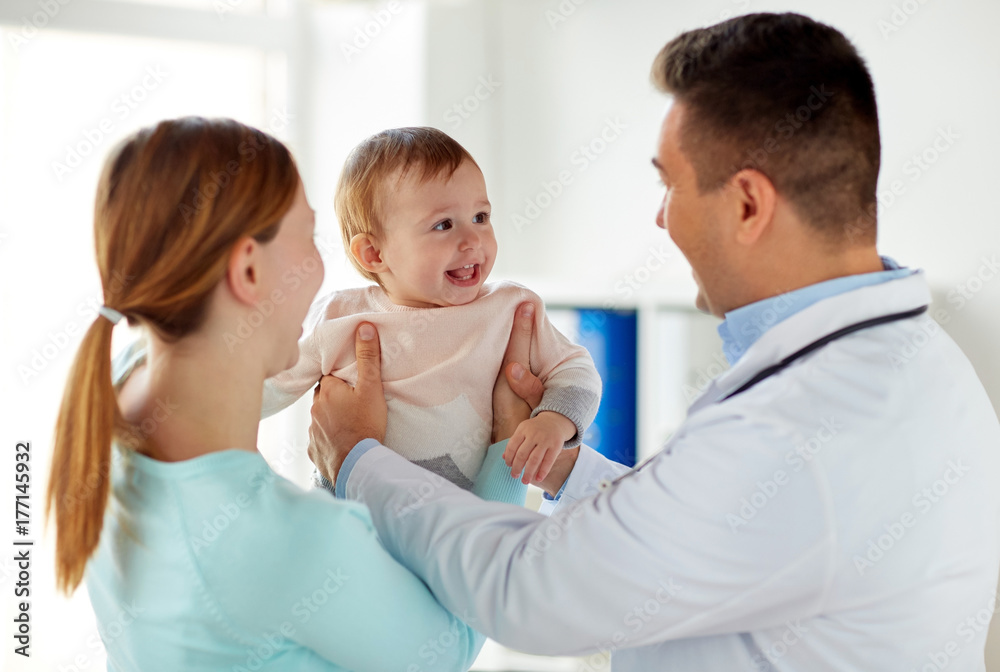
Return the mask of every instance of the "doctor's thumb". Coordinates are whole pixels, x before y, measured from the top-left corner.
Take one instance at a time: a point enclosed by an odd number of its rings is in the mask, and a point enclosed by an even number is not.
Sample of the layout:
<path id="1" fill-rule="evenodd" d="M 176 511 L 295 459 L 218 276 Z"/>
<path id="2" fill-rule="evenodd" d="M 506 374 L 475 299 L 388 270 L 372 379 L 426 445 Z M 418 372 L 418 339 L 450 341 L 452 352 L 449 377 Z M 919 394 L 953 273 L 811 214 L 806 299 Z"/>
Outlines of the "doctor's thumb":
<path id="1" fill-rule="evenodd" d="M 380 353 L 380 346 L 377 331 L 372 324 L 366 322 L 360 324 L 356 333 L 356 355 L 358 371 L 358 386 L 366 386 L 374 384 L 381 386 Z"/>
<path id="2" fill-rule="evenodd" d="M 544 393 L 544 387 L 541 381 L 521 364 L 517 362 L 512 362 L 507 367 L 505 371 L 508 384 L 513 392 L 527 403 L 533 409 L 539 404 Z"/>

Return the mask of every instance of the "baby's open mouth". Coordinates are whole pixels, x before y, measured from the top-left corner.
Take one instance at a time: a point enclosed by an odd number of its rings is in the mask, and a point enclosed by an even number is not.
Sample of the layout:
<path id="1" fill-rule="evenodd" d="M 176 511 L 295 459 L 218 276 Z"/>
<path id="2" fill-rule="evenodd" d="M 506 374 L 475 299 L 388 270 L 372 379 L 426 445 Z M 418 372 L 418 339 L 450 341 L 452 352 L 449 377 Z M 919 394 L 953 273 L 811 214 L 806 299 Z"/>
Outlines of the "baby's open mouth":
<path id="1" fill-rule="evenodd" d="M 472 286 L 478 283 L 480 271 L 479 264 L 471 264 L 459 268 L 446 271 L 446 276 L 453 284 L 464 287 Z"/>

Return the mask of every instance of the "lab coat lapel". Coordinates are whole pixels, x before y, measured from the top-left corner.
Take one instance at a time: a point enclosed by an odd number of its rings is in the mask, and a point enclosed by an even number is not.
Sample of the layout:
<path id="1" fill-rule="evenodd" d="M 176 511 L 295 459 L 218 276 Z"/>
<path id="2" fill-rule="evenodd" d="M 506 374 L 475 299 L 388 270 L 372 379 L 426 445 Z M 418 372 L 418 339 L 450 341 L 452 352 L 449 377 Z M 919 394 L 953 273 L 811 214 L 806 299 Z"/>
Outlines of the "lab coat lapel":
<path id="1" fill-rule="evenodd" d="M 876 285 L 864 287 L 827 298 L 808 307 L 772 327 L 755 342 L 732 368 L 718 376 L 692 404 L 688 412 L 689 416 L 705 407 L 722 399 L 761 371 L 815 341 L 842 328 L 866 320 L 929 305 L 931 298 L 923 270 L 911 275 Z"/>

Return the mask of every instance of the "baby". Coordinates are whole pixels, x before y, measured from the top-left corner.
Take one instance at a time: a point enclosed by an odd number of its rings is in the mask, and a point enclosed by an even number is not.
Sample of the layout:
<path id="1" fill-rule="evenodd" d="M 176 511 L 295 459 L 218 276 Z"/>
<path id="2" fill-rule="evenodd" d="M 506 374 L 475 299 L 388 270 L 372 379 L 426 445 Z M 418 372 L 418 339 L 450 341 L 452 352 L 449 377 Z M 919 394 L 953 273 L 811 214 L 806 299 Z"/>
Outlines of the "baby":
<path id="1" fill-rule="evenodd" d="M 308 315 L 297 364 L 265 382 L 263 417 L 284 409 L 312 388 L 325 373 L 356 384 L 355 331 L 365 320 L 377 326 L 381 345 L 381 370 L 389 414 L 384 444 L 411 461 L 464 488 L 471 489 L 491 443 L 493 387 L 501 367 L 517 305 L 529 300 L 537 307 L 529 363 L 546 387 L 541 403 L 513 434 L 503 457 L 508 464 L 540 465 L 533 475 L 526 467 L 522 482 L 544 479 L 558 450 L 576 446 L 597 412 L 602 384 L 588 351 L 569 342 L 547 319 L 538 295 L 510 281 L 485 284 L 498 253 L 483 174 L 469 153 L 447 134 L 429 127 L 388 129 L 365 140 L 349 155 L 337 186 L 335 206 L 349 260 L 375 286 L 337 291 L 318 300 Z"/>

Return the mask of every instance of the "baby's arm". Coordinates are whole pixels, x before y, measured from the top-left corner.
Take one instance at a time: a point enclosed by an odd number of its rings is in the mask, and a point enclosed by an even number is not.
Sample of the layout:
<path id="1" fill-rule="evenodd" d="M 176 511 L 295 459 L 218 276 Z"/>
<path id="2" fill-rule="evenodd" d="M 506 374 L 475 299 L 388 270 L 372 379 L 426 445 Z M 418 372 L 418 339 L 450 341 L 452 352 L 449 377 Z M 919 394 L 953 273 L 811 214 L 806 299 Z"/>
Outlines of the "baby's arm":
<path id="1" fill-rule="evenodd" d="M 305 321 L 305 334 L 299 342 L 300 355 L 297 362 L 290 368 L 264 381 L 261 419 L 266 418 L 288 407 L 317 384 L 323 375 L 317 327 L 327 316 L 328 308 L 331 302 L 331 296 L 325 296 L 312 305 Z"/>
<path id="2" fill-rule="evenodd" d="M 261 419 L 266 418 L 286 408 L 296 401 L 320 380 L 322 373 L 319 360 L 307 355 L 312 333 L 300 341 L 300 356 L 298 362 L 291 368 L 265 380 L 263 388 L 263 399 L 261 413 Z"/>

